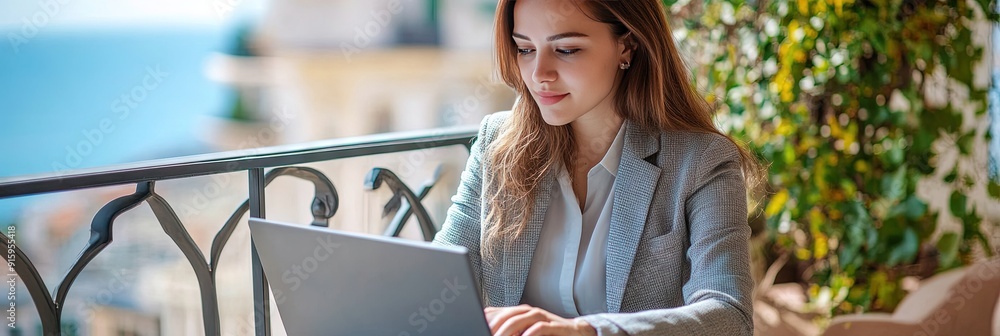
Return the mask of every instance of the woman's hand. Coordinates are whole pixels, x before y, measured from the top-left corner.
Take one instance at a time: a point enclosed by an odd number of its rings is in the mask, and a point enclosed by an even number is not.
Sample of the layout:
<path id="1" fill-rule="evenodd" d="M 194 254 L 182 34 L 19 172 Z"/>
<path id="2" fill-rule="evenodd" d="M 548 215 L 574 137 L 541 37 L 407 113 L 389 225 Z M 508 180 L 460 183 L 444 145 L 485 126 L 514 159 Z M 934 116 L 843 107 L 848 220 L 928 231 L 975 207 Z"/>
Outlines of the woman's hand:
<path id="1" fill-rule="evenodd" d="M 596 336 L 598 332 L 588 323 L 579 319 L 566 319 L 542 309 L 523 304 L 515 307 L 486 307 L 484 311 L 492 333 L 496 336 L 508 336 L 512 335 L 533 336 L 553 335 L 560 336 Z"/>

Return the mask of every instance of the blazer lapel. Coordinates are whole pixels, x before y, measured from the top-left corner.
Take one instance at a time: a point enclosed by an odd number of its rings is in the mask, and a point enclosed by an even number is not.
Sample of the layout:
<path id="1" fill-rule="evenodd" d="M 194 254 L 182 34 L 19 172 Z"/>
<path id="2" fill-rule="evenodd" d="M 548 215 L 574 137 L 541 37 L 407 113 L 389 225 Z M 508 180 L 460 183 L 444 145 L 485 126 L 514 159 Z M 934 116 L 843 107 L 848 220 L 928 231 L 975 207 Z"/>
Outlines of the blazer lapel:
<path id="1" fill-rule="evenodd" d="M 661 169 L 647 161 L 649 157 L 657 154 L 660 147 L 658 135 L 645 132 L 632 122 L 626 120 L 625 142 L 617 175 L 613 186 L 614 194 L 607 250 L 606 272 L 607 280 L 607 308 L 609 313 L 618 313 L 623 299 L 626 283 L 644 227 Z"/>
<path id="2" fill-rule="evenodd" d="M 520 303 L 535 249 L 537 245 L 545 216 L 552 188 L 555 182 L 555 173 L 548 173 L 542 180 L 535 198 L 532 214 L 525 231 L 520 237 L 509 246 L 505 246 L 503 256 L 503 274 L 504 278 L 499 280 L 504 282 L 504 306 L 514 306 Z"/>

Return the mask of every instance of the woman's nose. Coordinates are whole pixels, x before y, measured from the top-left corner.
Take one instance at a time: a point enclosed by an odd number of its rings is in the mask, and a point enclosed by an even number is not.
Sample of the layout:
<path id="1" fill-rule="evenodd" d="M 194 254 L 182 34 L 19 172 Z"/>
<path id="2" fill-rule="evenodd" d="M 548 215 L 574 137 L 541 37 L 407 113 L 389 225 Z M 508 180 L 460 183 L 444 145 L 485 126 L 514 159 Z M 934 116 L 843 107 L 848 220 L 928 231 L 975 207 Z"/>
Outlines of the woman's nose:
<path id="1" fill-rule="evenodd" d="M 536 52 L 534 68 L 532 75 L 533 80 L 537 83 L 551 82 L 557 79 L 557 73 L 555 70 L 553 62 L 553 57 L 547 53 L 543 52 L 540 50 Z"/>

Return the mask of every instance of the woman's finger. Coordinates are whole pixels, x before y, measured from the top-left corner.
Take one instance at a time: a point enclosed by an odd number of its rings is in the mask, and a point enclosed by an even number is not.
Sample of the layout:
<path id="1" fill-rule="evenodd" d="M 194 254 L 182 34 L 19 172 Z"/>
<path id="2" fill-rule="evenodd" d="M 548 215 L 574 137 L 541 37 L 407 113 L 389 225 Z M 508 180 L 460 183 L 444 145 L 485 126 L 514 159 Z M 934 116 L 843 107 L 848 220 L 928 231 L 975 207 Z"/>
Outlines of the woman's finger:
<path id="1" fill-rule="evenodd" d="M 495 334 L 499 327 L 503 325 L 506 321 L 508 319 L 512 317 L 523 313 L 531 309 L 530 307 L 524 307 L 518 306 L 516 307 L 512 307 L 502 308 L 492 313 L 490 317 L 489 316 L 487 320 L 491 330 L 491 333 Z"/>
<path id="2" fill-rule="evenodd" d="M 542 309 L 536 308 L 529 308 L 526 310 L 518 310 L 520 313 L 507 318 L 493 333 L 497 336 L 520 335 L 520 333 L 531 327 L 534 324 L 538 322 L 545 322 L 550 321 Z"/>
<path id="3" fill-rule="evenodd" d="M 567 336 L 572 335 L 572 328 L 569 326 L 555 322 L 540 322 L 536 323 L 530 327 L 521 334 L 523 336 Z"/>

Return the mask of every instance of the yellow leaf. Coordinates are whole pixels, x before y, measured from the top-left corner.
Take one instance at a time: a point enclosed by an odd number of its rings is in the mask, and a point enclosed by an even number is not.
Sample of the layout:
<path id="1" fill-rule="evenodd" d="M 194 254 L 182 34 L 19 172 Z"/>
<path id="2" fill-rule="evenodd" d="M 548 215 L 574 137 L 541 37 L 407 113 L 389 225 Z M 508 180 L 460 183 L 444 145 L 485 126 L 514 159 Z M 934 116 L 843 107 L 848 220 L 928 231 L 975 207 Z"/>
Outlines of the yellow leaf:
<path id="1" fill-rule="evenodd" d="M 786 90 L 786 91 L 781 92 L 780 96 L 781 100 L 781 102 L 786 103 L 792 102 L 794 99 L 794 94 L 790 91 Z"/>
<path id="2" fill-rule="evenodd" d="M 800 14 L 805 15 L 809 15 L 809 1 L 807 0 L 798 0 L 797 3 Z"/>
<path id="3" fill-rule="evenodd" d="M 868 173 L 870 169 L 870 167 L 867 161 L 862 161 L 860 160 L 855 162 L 855 169 L 860 173 Z"/>
<path id="4" fill-rule="evenodd" d="M 828 252 L 828 240 L 826 236 L 820 232 L 815 235 L 814 253 L 813 254 L 816 259 L 824 259 Z"/>
<path id="5" fill-rule="evenodd" d="M 797 49 L 792 52 L 792 56 L 796 63 L 802 63 L 806 61 L 806 54 L 803 50 L 799 49 Z"/>
<path id="6" fill-rule="evenodd" d="M 815 6 L 815 10 L 817 14 L 822 14 L 826 12 L 827 10 L 827 5 L 826 1 L 817 1 Z"/>
<path id="7" fill-rule="evenodd" d="M 823 160 L 817 160 L 815 171 L 815 177 L 814 179 L 821 192 L 828 192 L 830 188 L 828 183 L 826 179 L 827 171 L 827 167 Z"/>
<path id="8" fill-rule="evenodd" d="M 802 260 L 807 260 L 810 258 L 811 254 L 809 250 L 804 248 L 800 248 L 796 250 L 796 255 L 797 259 Z"/>
<path id="9" fill-rule="evenodd" d="M 843 130 L 837 120 L 831 115 L 827 117 L 827 124 L 830 128 L 830 133 L 831 137 L 840 139 L 843 138 Z"/>
<path id="10" fill-rule="evenodd" d="M 813 207 L 809 212 L 810 228 L 811 233 L 815 236 L 817 235 L 821 235 L 820 228 L 824 222 L 825 217 L 818 207 Z"/>
<path id="11" fill-rule="evenodd" d="M 770 200 L 765 210 L 765 214 L 770 217 L 776 216 L 784 207 L 786 203 L 789 198 L 789 194 L 787 190 L 781 190 Z"/>
<path id="12" fill-rule="evenodd" d="M 792 134 L 792 133 L 795 129 L 793 125 L 789 122 L 787 122 L 783 120 L 781 120 L 775 131 L 777 135 L 787 136 Z"/>

